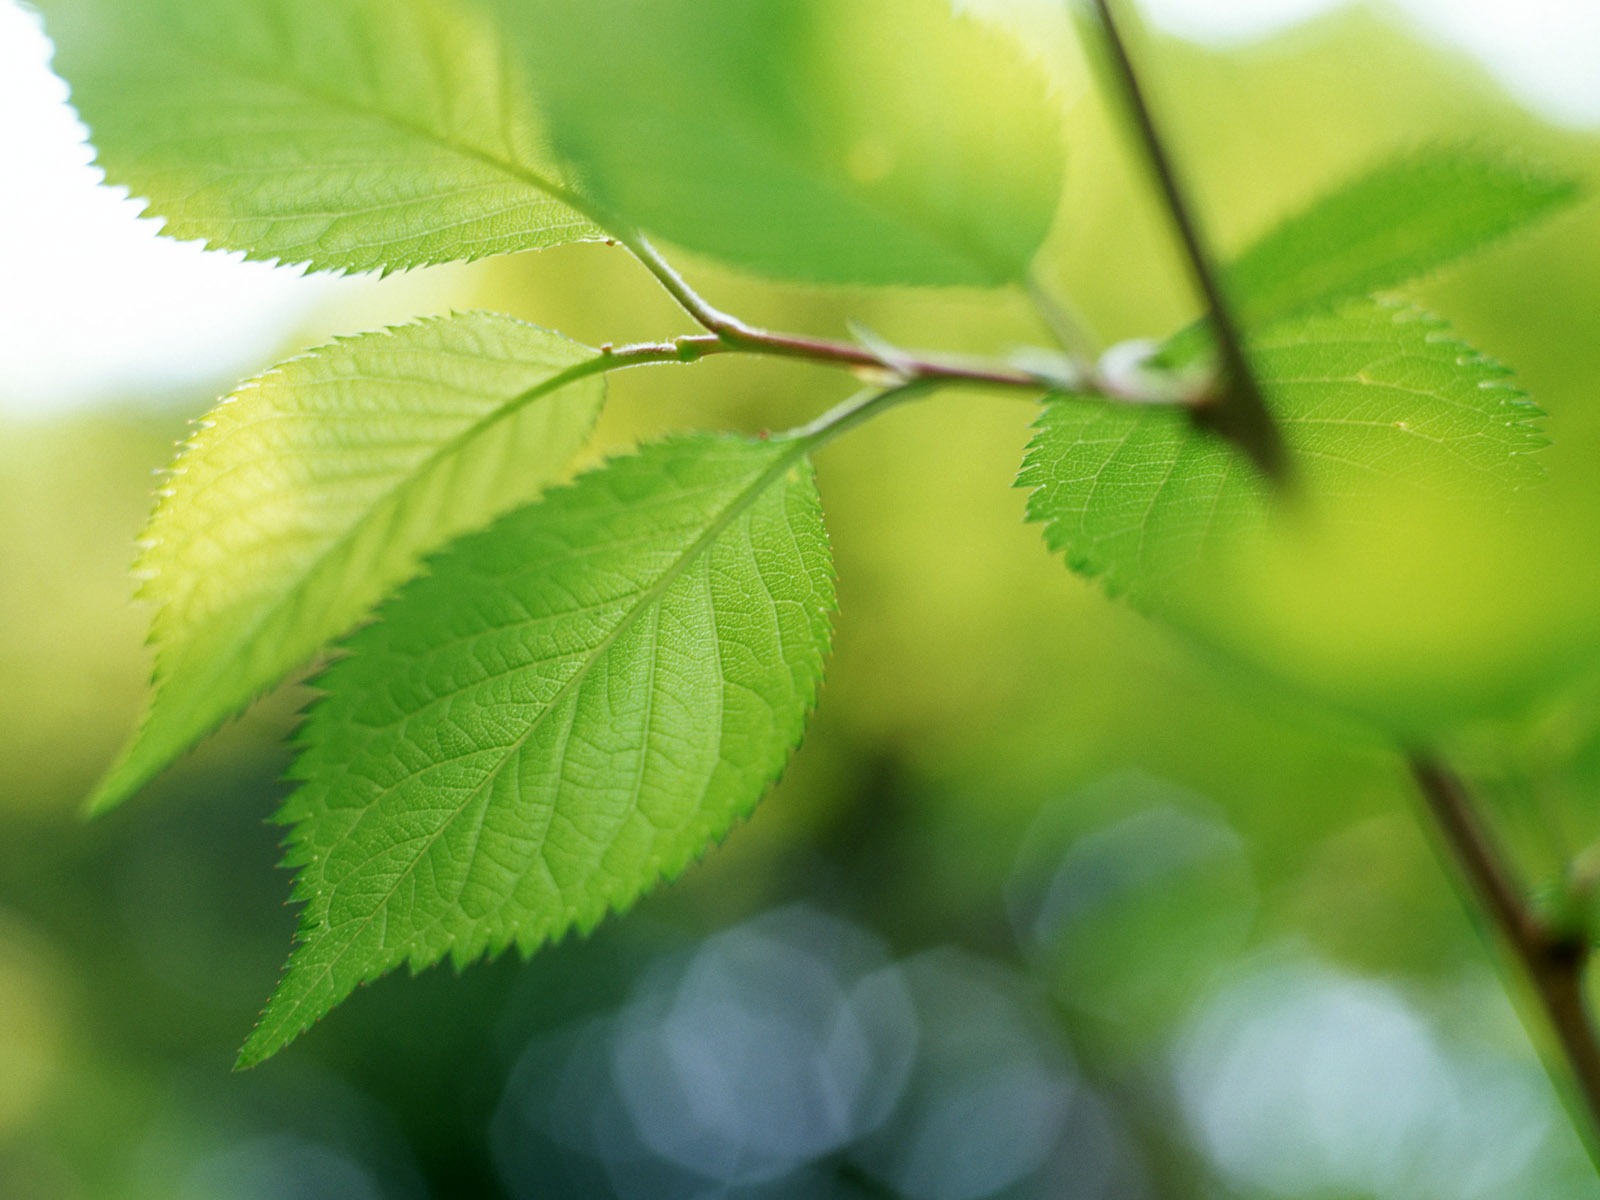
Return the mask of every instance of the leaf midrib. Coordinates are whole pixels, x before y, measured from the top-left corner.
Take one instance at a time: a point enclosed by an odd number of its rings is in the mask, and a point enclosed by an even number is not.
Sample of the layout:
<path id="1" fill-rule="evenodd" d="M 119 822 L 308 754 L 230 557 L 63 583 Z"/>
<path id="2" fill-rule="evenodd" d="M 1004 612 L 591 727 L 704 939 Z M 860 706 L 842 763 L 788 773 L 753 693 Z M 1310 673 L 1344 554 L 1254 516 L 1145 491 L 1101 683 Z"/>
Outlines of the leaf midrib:
<path id="1" fill-rule="evenodd" d="M 379 122 L 459 156 L 499 170 L 513 179 L 543 192 L 551 198 L 570 207 L 582 218 L 598 226 L 601 222 L 584 200 L 574 192 L 526 165 L 500 157 L 469 143 L 452 141 L 448 137 L 387 109 L 361 103 L 353 98 L 318 88 L 297 75 L 279 76 L 224 52 L 206 52 L 183 39 L 173 39 L 171 50 L 206 67 L 222 62 L 243 78 Z"/>
<path id="2" fill-rule="evenodd" d="M 680 557 L 624 612 L 611 632 L 583 657 L 579 667 L 514 741 L 505 747 L 499 763 L 450 811 L 371 911 L 345 937 L 334 955 L 301 990 L 301 996 L 275 1025 L 291 1024 L 362 934 L 380 914 L 450 826 L 483 792 L 549 717 L 588 676 L 615 644 L 677 581 L 777 479 L 811 448 L 812 440 L 799 438 L 726 506 Z M 325 918 L 333 900 L 333 891 L 317 901 Z M 422 934 L 436 927 L 445 918 L 443 913 L 411 942 L 414 947 Z M 380 801 L 381 797 L 366 808 L 363 817 Z M 328 924 L 325 936 L 331 935 L 333 927 Z"/>
<path id="3" fill-rule="evenodd" d="M 409 488 L 498 424 L 519 414 L 530 404 L 561 389 L 607 370 L 611 364 L 606 357 L 596 356 L 581 361 L 517 395 L 441 445 L 435 451 L 402 476 L 365 511 L 359 521 L 318 553 L 300 574 L 294 587 L 281 593 L 275 600 L 255 607 L 255 613 L 241 629 L 242 639 L 248 641 L 270 622 L 302 600 L 310 582 L 370 529 L 376 513 L 395 510 Z M 173 676 L 170 662 L 182 652 L 169 649 L 165 638 L 171 631 L 173 599 L 162 602 L 152 622 L 158 647 L 155 681 L 158 696 L 168 685 Z M 160 766 L 171 761 L 172 755 L 161 754 L 159 766 L 138 771 L 139 778 L 112 791 L 97 793 L 92 806 L 100 810 L 128 793 L 132 787 L 142 786 Z M 208 729 L 244 707 L 266 684 L 254 682 L 247 697 L 233 705 L 215 721 L 205 722 Z M 158 709 L 153 704 L 143 729 L 153 726 Z M 140 566 L 155 571 L 158 579 L 161 568 L 145 560 Z M 237 653 L 226 657 L 237 662 Z M 211 678 L 223 672 L 221 665 Z M 142 593 L 149 594 L 148 583 Z"/>

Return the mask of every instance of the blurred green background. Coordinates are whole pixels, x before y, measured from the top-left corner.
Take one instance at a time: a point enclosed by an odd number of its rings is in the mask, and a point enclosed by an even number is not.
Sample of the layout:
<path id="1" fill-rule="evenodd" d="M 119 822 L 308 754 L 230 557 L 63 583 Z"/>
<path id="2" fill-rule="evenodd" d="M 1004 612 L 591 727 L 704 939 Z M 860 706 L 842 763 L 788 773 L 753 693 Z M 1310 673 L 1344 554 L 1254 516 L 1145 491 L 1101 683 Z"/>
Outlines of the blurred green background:
<path id="1" fill-rule="evenodd" d="M 1600 1197 L 1598 1185 L 1495 968 L 1418 826 L 1401 764 L 1376 736 L 1168 634 L 1070 575 L 1022 521 L 1024 495 L 1012 489 L 1031 407 L 949 395 L 896 413 L 831 448 L 818 465 L 838 560 L 841 617 L 823 705 L 784 782 L 722 849 L 626 917 L 533 959 L 387 979 L 362 991 L 287 1053 L 244 1076 L 228 1069 L 285 957 L 293 924 L 271 816 L 301 690 L 275 695 L 114 816 L 84 825 L 77 805 L 134 720 L 148 666 L 127 570 L 158 466 L 229 378 L 185 396 L 125 394 L 67 416 L 0 419 L 0 1197 L 252 1200 L 323 1197 L 1193 1197 Z M 1141 47 L 1153 89 L 1218 243 L 1233 249 L 1324 187 L 1395 149 L 1435 138 L 1481 140 L 1600 184 L 1600 139 L 1529 115 L 1470 61 L 1424 43 L 1382 14 L 1356 9 L 1231 52 L 1160 38 Z M 1577 552 L 1600 524 L 1593 466 L 1600 448 L 1600 210 L 1591 202 L 1413 293 L 1499 359 L 1549 412 L 1551 489 L 1540 511 L 1556 546 Z M 1106 340 L 1163 334 L 1195 313 L 1159 210 L 1071 44 L 1044 39 L 1069 110 L 1068 188 L 1040 269 Z M 683 319 L 621 250 L 576 246 L 335 294 L 271 359 L 344 331 L 451 307 L 498 308 L 596 343 L 672 333 Z M 1596 835 L 1598 681 L 1575 650 L 1532 705 L 1451 732 L 1531 880 L 1547 890 Z M 974 291 L 826 291 L 764 286 L 687 258 L 696 280 L 723 306 L 771 326 L 842 335 L 848 317 L 901 344 L 998 353 L 1043 337 L 1022 298 Z M 850 382 L 803 366 L 718 362 L 616 379 L 601 445 L 685 427 L 782 428 L 840 399 Z M 1470 622 L 1427 652 L 1493 668 L 1497 629 Z M 1561 632 L 1598 626 L 1563 597 L 1530 589 L 1526 611 Z"/>

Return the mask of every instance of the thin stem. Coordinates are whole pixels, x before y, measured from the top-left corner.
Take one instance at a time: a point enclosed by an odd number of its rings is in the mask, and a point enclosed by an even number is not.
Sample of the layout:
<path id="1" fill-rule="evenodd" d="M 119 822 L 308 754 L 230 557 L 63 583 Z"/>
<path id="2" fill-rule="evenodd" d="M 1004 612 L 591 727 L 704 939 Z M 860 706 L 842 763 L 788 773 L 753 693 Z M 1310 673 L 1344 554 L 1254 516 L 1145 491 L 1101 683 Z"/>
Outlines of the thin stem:
<path id="1" fill-rule="evenodd" d="M 699 325 L 720 337 L 731 338 L 747 335 L 756 331 L 751 326 L 707 302 L 641 233 L 630 231 L 617 234 L 617 238 L 660 283 L 673 298 Z"/>
<path id="2" fill-rule="evenodd" d="M 766 334 L 759 341 L 731 340 L 715 335 L 686 335 L 660 342 L 635 343 L 617 347 L 604 346 L 596 369 L 607 370 L 669 362 L 692 362 L 707 357 L 736 354 L 784 357 L 837 367 L 864 368 L 884 372 L 897 380 L 936 383 L 965 383 L 1024 390 L 1034 396 L 1047 386 L 1037 376 L 996 366 L 969 365 L 904 356 L 890 364 L 865 349 L 787 334 Z M 1114 395 L 1108 390 L 1103 398 L 1125 402 L 1155 402 L 1132 396 Z"/>
<path id="3" fill-rule="evenodd" d="M 1181 239 L 1193 282 L 1205 299 L 1218 346 L 1226 384 L 1212 409 L 1198 415 L 1218 433 L 1234 442 L 1269 479 L 1282 487 L 1290 482 L 1290 463 L 1281 433 L 1273 420 L 1245 352 L 1240 331 L 1220 283 L 1214 263 L 1153 116 L 1108 0 L 1093 0 L 1110 51 L 1114 73 L 1169 214 Z"/>
<path id="4" fill-rule="evenodd" d="M 1465 784 L 1445 763 L 1425 753 L 1411 752 L 1407 763 L 1434 823 L 1462 879 L 1521 966 L 1565 1061 L 1567 1072 L 1550 1069 L 1568 1103 L 1592 1160 L 1600 1170 L 1600 1045 L 1584 992 L 1584 974 L 1591 952 L 1583 934 L 1549 925 L 1530 908 L 1502 853 L 1482 823 Z"/>
<path id="5" fill-rule="evenodd" d="M 1099 356 L 1100 348 L 1088 332 L 1084 323 L 1075 311 L 1046 288 L 1035 273 L 1029 272 L 1025 277 L 1022 285 L 1040 320 L 1062 348 L 1074 359 L 1085 374 L 1091 373 L 1095 361 Z"/>
<path id="6" fill-rule="evenodd" d="M 810 449 L 815 449 L 899 404 L 934 390 L 947 381 L 922 379 L 887 388 L 869 388 L 855 394 L 813 421 L 790 432 L 784 436 L 807 442 Z"/>
<path id="7" fill-rule="evenodd" d="M 719 309 L 703 298 L 642 234 L 632 232 L 616 235 L 682 308 L 726 350 L 802 360 L 835 367 L 870 370 L 893 382 L 932 381 L 975 384 L 1025 390 L 1034 395 L 1055 385 L 1040 375 L 1002 363 L 927 357 L 897 353 L 892 361 L 866 346 L 803 335 L 776 332 L 753 326 Z M 1174 401 L 1124 389 L 1087 371 L 1081 391 L 1112 402 L 1148 404 Z M 1200 407 L 1209 397 L 1199 391 L 1193 396 L 1180 398 L 1176 403 Z"/>
<path id="8" fill-rule="evenodd" d="M 711 335 L 685 335 L 663 341 L 631 343 L 616 348 L 609 343 L 602 346 L 598 369 L 607 370 L 669 362 L 693 362 L 705 357 L 729 353 L 730 348 Z"/>

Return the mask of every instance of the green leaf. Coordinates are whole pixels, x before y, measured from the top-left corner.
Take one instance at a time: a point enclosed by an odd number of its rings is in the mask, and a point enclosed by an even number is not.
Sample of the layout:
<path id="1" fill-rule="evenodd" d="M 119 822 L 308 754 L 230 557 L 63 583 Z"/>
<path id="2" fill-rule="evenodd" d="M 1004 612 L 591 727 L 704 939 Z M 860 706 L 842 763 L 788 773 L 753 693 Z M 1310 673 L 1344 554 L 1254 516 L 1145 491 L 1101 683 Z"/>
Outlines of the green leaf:
<path id="1" fill-rule="evenodd" d="M 88 125 L 108 181 L 145 199 L 170 236 L 320 269 L 389 270 L 535 248 L 599 235 L 597 230 L 562 201 L 562 181 L 547 152 L 522 80 L 508 64 L 501 35 L 481 8 L 460 0 L 38 0 L 56 47 L 55 67 L 71 85 L 73 102 Z"/>
<path id="2" fill-rule="evenodd" d="M 327 695 L 310 709 L 294 774 L 304 782 L 285 807 L 303 912 L 300 943 L 239 1063 L 249 1066 L 277 1051 L 361 984 L 407 962 L 416 970 L 448 956 L 458 966 L 514 944 L 523 952 L 626 907 L 656 881 L 674 876 L 752 808 L 798 741 L 820 680 L 833 604 L 830 554 L 803 440 L 759 442 L 702 436 L 663 442 L 596 470 L 431 560 L 429 573 L 403 589 L 319 681 Z"/>
<path id="3" fill-rule="evenodd" d="M 141 729 L 90 800 L 94 811 L 117 805 L 198 740 L 360 620 L 393 587 L 413 574 L 422 554 L 536 496 L 563 475 L 591 431 L 605 392 L 595 353 L 559 335 L 494 314 L 474 313 L 436 319 L 340 341 L 282 365 L 243 386 L 211 412 L 181 454 L 145 534 L 143 595 L 158 605 L 151 632 L 156 651 L 155 693 Z"/>
<path id="4" fill-rule="evenodd" d="M 1577 195 L 1576 185 L 1465 147 L 1435 147 L 1396 158 L 1332 191 L 1255 243 L 1228 268 L 1226 282 L 1247 327 L 1393 287 L 1471 254 L 1571 202 Z"/>
<path id="5" fill-rule="evenodd" d="M 1303 313 L 1329 310 L 1339 302 L 1390 289 L 1467 256 L 1553 213 L 1578 197 L 1577 185 L 1472 148 L 1433 147 L 1394 158 L 1324 195 L 1250 246 L 1224 273 L 1225 288 L 1246 329 Z M 1181 331 L 1162 348 L 1159 362 L 1177 367 L 1197 359 L 1210 348 L 1209 326 L 1202 320 Z"/>
<path id="6" fill-rule="evenodd" d="M 1538 466 L 1527 456 L 1545 443 L 1534 423 L 1539 410 L 1504 381 L 1508 371 L 1451 337 L 1443 323 L 1412 307 L 1364 300 L 1346 302 L 1331 313 L 1290 318 L 1269 326 L 1250 339 L 1250 356 L 1302 477 L 1300 506 L 1314 509 L 1317 521 L 1338 521 L 1340 505 L 1371 490 L 1374 480 L 1430 492 L 1455 487 L 1513 489 L 1539 477 Z M 1185 413 L 1174 409 L 1107 405 L 1104 401 L 1061 396 L 1046 405 L 1017 484 L 1033 489 L 1029 517 L 1043 524 L 1047 543 L 1080 572 L 1102 578 L 1109 590 L 1154 602 L 1210 553 L 1235 551 L 1264 530 L 1273 507 L 1267 486 L 1231 446 L 1197 428 Z"/>
<path id="7" fill-rule="evenodd" d="M 947 0 L 503 0 L 524 18 L 507 23 L 522 32 L 558 149 L 577 167 L 584 192 L 624 222 L 741 267 L 782 278 L 834 283 L 994 285 L 1017 280 L 1048 231 L 1059 197 L 1062 168 L 1060 112 L 1037 65 L 995 27 L 952 12 Z"/>

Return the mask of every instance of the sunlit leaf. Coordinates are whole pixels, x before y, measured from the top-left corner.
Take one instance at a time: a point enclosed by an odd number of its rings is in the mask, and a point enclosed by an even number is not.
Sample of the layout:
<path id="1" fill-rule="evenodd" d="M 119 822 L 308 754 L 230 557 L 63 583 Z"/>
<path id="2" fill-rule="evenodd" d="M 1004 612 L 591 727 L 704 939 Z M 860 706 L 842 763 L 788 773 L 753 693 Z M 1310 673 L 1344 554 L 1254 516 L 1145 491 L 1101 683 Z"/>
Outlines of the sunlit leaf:
<path id="1" fill-rule="evenodd" d="M 595 353 L 558 335 L 504 317 L 479 313 L 442 318 L 343 340 L 289 362 L 240 388 L 212 412 L 182 452 L 146 533 L 144 595 L 158 606 L 151 631 L 157 657 L 154 697 L 139 732 L 90 802 L 100 810 L 120 802 L 202 737 L 351 627 L 391 588 L 413 574 L 421 554 L 539 494 L 562 475 L 587 438 L 602 402 L 604 381 L 592 371 Z"/>
<path id="2" fill-rule="evenodd" d="M 754 806 L 798 741 L 820 679 L 833 601 L 830 555 L 803 442 L 697 437 L 663 442 L 601 468 L 431 560 L 429 574 L 402 590 L 319 681 L 327 695 L 310 710 L 294 774 L 304 782 L 285 807 L 303 912 L 300 940 L 282 983 L 240 1058 L 246 1066 L 274 1053 L 358 986 L 406 962 L 418 969 L 447 956 L 458 965 L 514 945 L 526 953 L 571 929 L 585 930 L 685 866 Z"/>
<path id="3" fill-rule="evenodd" d="M 38 0 L 56 49 L 55 63 L 87 125 L 108 180 L 143 199 L 171 236 L 317 268 L 390 270 L 540 247 L 598 235 L 594 227 L 561 201 L 561 177 L 547 153 L 523 83 L 504 53 L 503 39 L 483 9 L 461 0 Z"/>

